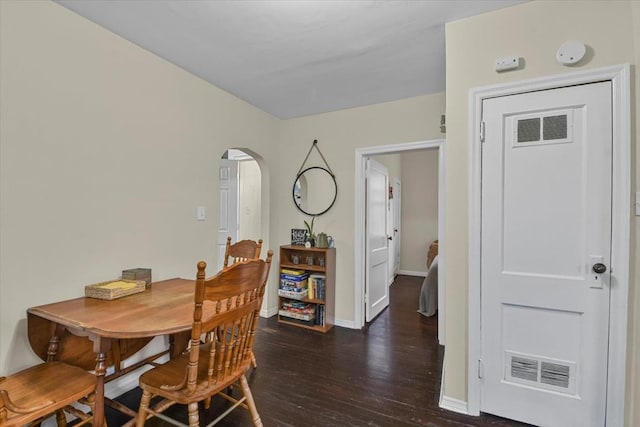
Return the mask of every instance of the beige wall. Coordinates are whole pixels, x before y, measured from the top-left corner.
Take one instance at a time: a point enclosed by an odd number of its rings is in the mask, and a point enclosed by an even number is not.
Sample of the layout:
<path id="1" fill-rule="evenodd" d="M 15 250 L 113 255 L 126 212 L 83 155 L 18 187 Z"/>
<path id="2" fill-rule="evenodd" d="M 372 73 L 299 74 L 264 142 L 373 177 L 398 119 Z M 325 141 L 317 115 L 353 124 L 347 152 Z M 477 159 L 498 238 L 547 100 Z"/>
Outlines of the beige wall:
<path id="1" fill-rule="evenodd" d="M 217 173 L 220 156 L 228 147 L 245 147 L 263 156 L 265 165 L 278 165 L 274 149 L 278 120 L 50 1 L 4 1 L 0 1 L 0 290 L 0 373 L 9 373 L 36 362 L 26 340 L 25 310 L 30 306 L 83 295 L 85 285 L 116 278 L 125 267 L 152 267 L 154 279 L 194 276 L 197 260 L 206 260 L 214 267 L 217 214 Z M 195 221 L 196 206 L 207 207 L 207 221 Z"/>
<path id="2" fill-rule="evenodd" d="M 639 44 L 634 47 L 634 31 L 638 40 L 638 4 L 632 6 L 630 1 L 592 1 L 568 2 L 533 1 L 494 12 L 448 24 L 446 29 L 447 81 L 446 104 L 447 108 L 446 217 L 446 249 L 447 317 L 445 365 L 446 369 L 445 396 L 466 401 L 467 393 L 467 317 L 452 309 L 467 306 L 468 218 L 468 97 L 470 88 L 623 63 L 638 63 Z M 629 333 L 629 368 L 627 402 L 627 426 L 638 425 L 638 415 L 631 412 L 638 407 L 638 345 L 640 333 L 637 326 Z M 555 52 L 562 43 L 571 39 L 580 40 L 591 48 L 583 64 L 569 68 L 555 62 Z M 515 54 L 525 58 L 525 69 L 498 74 L 493 69 L 494 60 L 498 57 Z M 637 320 L 640 307 L 637 271 L 630 285 L 632 293 L 629 303 L 630 317 Z M 637 247 L 639 240 L 637 223 L 634 216 L 632 247 Z M 640 265 L 639 254 L 635 251 L 630 264 Z M 636 189 L 639 183 L 635 160 L 633 167 Z M 632 143 L 636 145 L 638 134 L 636 126 Z M 637 127 L 637 112 L 633 117 Z"/>
<path id="3" fill-rule="evenodd" d="M 438 209 L 439 153 L 437 149 L 429 149 L 408 153 L 402 153 L 402 225 L 401 270 L 411 272 L 427 272 L 426 256 L 430 243 L 438 238 Z"/>
<path id="4" fill-rule="evenodd" d="M 274 244 L 287 244 L 291 228 L 301 228 L 305 217 L 296 210 L 291 199 L 291 187 L 296 173 L 314 139 L 318 139 L 318 145 L 336 176 L 338 184 L 338 194 L 335 206 L 326 214 L 316 218 L 315 225 L 318 232 L 324 231 L 334 237 L 337 249 L 336 284 L 336 319 L 345 323 L 354 322 L 354 242 L 354 182 L 355 148 L 394 144 L 443 138 L 439 128 L 440 116 L 444 109 L 444 94 L 436 94 L 312 116 L 283 121 L 279 140 L 278 153 L 282 161 L 279 167 L 272 170 L 272 209 L 271 233 Z M 324 164 L 315 152 L 309 159 L 309 163 Z M 270 289 L 271 295 L 271 307 L 275 308 L 275 289 Z"/>
<path id="5" fill-rule="evenodd" d="M 245 160 L 238 163 L 239 173 L 239 229 L 238 240 L 253 240 L 264 239 L 264 234 L 261 229 L 261 186 L 262 180 L 258 163 L 254 160 Z"/>

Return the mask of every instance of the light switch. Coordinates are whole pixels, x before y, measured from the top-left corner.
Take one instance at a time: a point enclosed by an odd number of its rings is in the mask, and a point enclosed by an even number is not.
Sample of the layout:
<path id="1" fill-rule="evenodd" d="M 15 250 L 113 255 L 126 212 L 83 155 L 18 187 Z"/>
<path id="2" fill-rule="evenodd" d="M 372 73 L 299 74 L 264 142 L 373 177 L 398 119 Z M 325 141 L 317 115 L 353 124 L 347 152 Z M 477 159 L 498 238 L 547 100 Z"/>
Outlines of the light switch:
<path id="1" fill-rule="evenodd" d="M 197 209 L 197 217 L 196 215 L 197 220 L 202 221 L 206 220 L 205 219 L 205 207 L 201 206 L 198 206 Z"/>
<path id="2" fill-rule="evenodd" d="M 635 214 L 636 216 L 640 216 L 640 192 L 636 192 L 635 209 Z"/>

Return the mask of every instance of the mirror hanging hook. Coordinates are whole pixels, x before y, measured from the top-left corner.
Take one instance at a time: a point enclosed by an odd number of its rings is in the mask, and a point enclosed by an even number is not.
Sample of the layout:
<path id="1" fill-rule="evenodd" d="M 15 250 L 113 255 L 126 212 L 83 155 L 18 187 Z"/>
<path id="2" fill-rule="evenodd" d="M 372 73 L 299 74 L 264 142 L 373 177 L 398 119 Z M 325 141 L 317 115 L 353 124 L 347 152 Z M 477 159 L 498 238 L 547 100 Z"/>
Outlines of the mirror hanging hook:
<path id="1" fill-rule="evenodd" d="M 297 175 L 301 175 L 300 174 L 304 167 L 310 155 L 312 150 L 315 148 L 318 152 L 325 164 L 331 176 L 335 178 L 335 175 L 328 164 L 328 163 L 318 147 L 318 143 L 317 139 L 314 139 L 310 148 L 303 162 L 298 171 Z"/>

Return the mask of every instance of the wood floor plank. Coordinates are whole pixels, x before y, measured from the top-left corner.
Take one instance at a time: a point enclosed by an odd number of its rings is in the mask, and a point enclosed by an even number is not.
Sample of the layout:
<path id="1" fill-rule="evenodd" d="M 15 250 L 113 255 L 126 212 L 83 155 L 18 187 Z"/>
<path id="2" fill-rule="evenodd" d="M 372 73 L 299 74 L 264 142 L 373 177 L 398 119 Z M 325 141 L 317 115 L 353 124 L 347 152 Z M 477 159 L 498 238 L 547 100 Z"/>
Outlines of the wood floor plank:
<path id="1" fill-rule="evenodd" d="M 325 334 L 276 323 L 276 316 L 269 319 L 261 319 L 254 350 L 259 367 L 249 372 L 248 379 L 259 412 L 265 427 L 415 427 L 462 427 L 481 426 L 522 427 L 527 425 L 484 414 L 479 417 L 466 416 L 442 409 L 438 406 L 444 349 L 437 344 L 437 316 L 427 318 L 417 313 L 419 293 L 423 278 L 400 275 L 390 289 L 390 305 L 371 323 L 360 331 L 337 327 Z M 240 409 L 234 411 L 218 425 L 222 427 L 242 427 L 252 425 L 248 412 Z M 200 419 L 201 425 L 205 425 L 216 417 L 228 404 L 220 398 L 215 398 L 209 411 L 201 410 Z M 141 391 L 137 388 L 120 396 L 117 400 L 136 410 Z M 121 425 L 128 420 L 123 416 L 107 408 L 107 418 L 110 427 Z M 167 414 L 186 422 L 186 409 L 178 405 L 168 410 Z M 147 426 L 170 426 L 166 422 L 156 419 L 147 421 Z"/>

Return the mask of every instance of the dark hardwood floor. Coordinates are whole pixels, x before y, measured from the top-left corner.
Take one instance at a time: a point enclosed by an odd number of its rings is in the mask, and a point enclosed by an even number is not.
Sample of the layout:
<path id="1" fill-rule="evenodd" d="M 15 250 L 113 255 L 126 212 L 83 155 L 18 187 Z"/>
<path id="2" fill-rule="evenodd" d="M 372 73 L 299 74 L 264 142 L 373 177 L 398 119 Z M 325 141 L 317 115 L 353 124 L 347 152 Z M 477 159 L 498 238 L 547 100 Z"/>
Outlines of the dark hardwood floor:
<path id="1" fill-rule="evenodd" d="M 391 287 L 390 306 L 367 327 L 359 331 L 337 327 L 324 334 L 276 323 L 276 317 L 261 320 L 254 351 L 259 367 L 249 372 L 248 378 L 264 427 L 316 427 L 375 426 L 384 427 L 417 426 L 480 426 L 521 427 L 525 424 L 488 415 L 478 417 L 466 416 L 441 409 L 438 405 L 444 349 L 437 344 L 437 316 L 428 318 L 416 313 L 422 277 L 399 276 Z M 248 411 L 237 409 L 217 425 L 225 427 L 252 426 Z M 215 418 L 228 403 L 218 397 L 213 402 L 210 411 L 201 410 L 200 422 L 203 426 Z M 136 388 L 119 397 L 119 401 L 135 409 L 140 399 L 140 390 Z M 107 418 L 110 427 L 120 426 L 127 418 L 107 408 Z M 186 423 L 186 408 L 175 406 L 166 412 Z M 171 425 L 158 419 L 147 421 L 147 426 L 166 426 Z"/>

